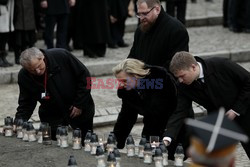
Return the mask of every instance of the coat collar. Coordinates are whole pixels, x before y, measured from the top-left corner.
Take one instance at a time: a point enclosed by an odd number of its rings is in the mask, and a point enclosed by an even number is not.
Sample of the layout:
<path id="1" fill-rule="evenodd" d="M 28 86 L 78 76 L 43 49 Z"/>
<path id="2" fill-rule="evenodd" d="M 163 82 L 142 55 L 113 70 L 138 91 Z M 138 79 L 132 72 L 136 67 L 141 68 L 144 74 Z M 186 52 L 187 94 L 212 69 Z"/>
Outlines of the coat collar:
<path id="1" fill-rule="evenodd" d="M 60 67 L 53 57 L 53 55 L 51 55 L 48 51 L 48 50 L 39 49 L 41 50 L 41 51 L 44 55 L 46 60 L 46 64 L 49 76 L 51 76 L 59 72 L 60 72 Z"/>
<path id="2" fill-rule="evenodd" d="M 214 69 L 209 66 L 207 61 L 197 56 L 195 56 L 196 61 L 202 64 L 203 69 L 204 77 L 208 77 L 214 73 Z"/>

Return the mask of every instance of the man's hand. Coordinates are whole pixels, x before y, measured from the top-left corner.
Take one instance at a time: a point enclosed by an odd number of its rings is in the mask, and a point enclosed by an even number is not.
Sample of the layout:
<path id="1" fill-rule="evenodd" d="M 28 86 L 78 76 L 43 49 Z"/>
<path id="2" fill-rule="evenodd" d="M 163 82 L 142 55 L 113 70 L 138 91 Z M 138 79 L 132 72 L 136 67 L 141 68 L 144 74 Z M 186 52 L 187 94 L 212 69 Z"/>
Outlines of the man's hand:
<path id="1" fill-rule="evenodd" d="M 74 0 L 69 0 L 69 6 L 71 7 L 75 6 L 76 1 Z"/>
<path id="2" fill-rule="evenodd" d="M 117 20 L 117 18 L 113 17 L 115 16 L 110 15 L 110 19 L 111 23 L 115 23 Z"/>
<path id="3" fill-rule="evenodd" d="M 163 141 L 165 145 L 166 146 L 170 145 L 170 142 L 167 140 L 163 140 Z"/>
<path id="4" fill-rule="evenodd" d="M 43 1 L 42 0 L 40 4 L 42 8 L 47 8 L 48 6 L 48 4 L 46 0 Z"/>
<path id="5" fill-rule="evenodd" d="M 237 115 L 235 113 L 231 108 L 230 110 L 225 113 L 225 114 L 230 120 L 234 120 L 234 119 Z"/>
<path id="6" fill-rule="evenodd" d="M 73 118 L 77 117 L 77 116 L 81 115 L 82 111 L 82 110 L 77 108 L 73 106 L 70 107 L 71 112 L 70 117 Z"/>

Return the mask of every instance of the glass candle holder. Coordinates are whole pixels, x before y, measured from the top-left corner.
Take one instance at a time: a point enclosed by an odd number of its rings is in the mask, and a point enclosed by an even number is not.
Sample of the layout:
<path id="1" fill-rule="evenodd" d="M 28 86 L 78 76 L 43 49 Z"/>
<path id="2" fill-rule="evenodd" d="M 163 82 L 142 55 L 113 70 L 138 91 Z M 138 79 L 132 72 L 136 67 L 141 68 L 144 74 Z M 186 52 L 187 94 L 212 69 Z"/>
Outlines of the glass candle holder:
<path id="1" fill-rule="evenodd" d="M 107 139 L 107 143 L 106 147 L 108 155 L 110 152 L 113 152 L 115 147 L 116 147 L 115 142 L 116 142 L 114 136 L 111 134 L 110 133 Z"/>
<path id="2" fill-rule="evenodd" d="M 75 157 L 72 155 L 71 155 L 68 161 L 68 167 L 77 167 L 77 163 Z"/>
<path id="3" fill-rule="evenodd" d="M 168 164 L 168 151 L 164 143 L 162 141 L 159 146 L 162 151 L 163 162 L 163 166 L 167 166 Z"/>
<path id="4" fill-rule="evenodd" d="M 82 140 L 81 137 L 81 130 L 77 128 L 77 130 L 76 128 L 73 132 L 72 144 L 73 143 L 72 149 L 78 150 L 81 149 L 82 146 L 81 141 Z"/>
<path id="5" fill-rule="evenodd" d="M 91 155 L 96 155 L 96 151 L 98 144 L 98 136 L 94 133 L 92 133 L 91 140 L 90 139 L 91 153 L 90 151 Z"/>
<path id="6" fill-rule="evenodd" d="M 150 140 L 149 138 L 152 149 L 153 155 L 154 155 L 156 147 L 158 147 L 160 143 L 159 140 L 159 136 L 150 136 Z"/>
<path id="7" fill-rule="evenodd" d="M 91 151 L 90 140 L 91 140 L 92 132 L 90 130 L 86 133 L 84 141 L 84 151 L 89 152 Z"/>
<path id="8" fill-rule="evenodd" d="M 62 127 L 61 125 L 58 125 L 56 132 L 57 146 L 61 147 L 60 146 L 61 144 L 60 135 Z"/>
<path id="9" fill-rule="evenodd" d="M 28 122 L 27 121 L 23 123 L 23 129 L 22 127 L 23 136 L 22 140 L 26 142 L 28 142 L 29 138 L 28 140 L 28 135 L 27 130 Z"/>
<path id="10" fill-rule="evenodd" d="M 119 150 L 116 148 L 115 147 L 113 152 L 115 156 L 116 160 L 116 167 L 121 167 L 120 163 L 121 161 L 121 156 Z"/>
<path id="11" fill-rule="evenodd" d="M 61 143 L 60 147 L 63 148 L 67 148 L 69 146 L 68 141 L 68 132 L 66 127 L 64 126 L 63 125 L 61 130 L 60 137 L 60 142 L 61 140 L 60 144 Z"/>
<path id="12" fill-rule="evenodd" d="M 21 119 L 15 119 L 17 120 L 16 127 L 17 137 L 18 139 L 22 139 L 23 138 L 23 134 L 22 130 L 23 126 L 23 119 L 19 118 Z"/>
<path id="13" fill-rule="evenodd" d="M 0 135 L 4 135 L 4 126 L 0 126 Z"/>
<path id="14" fill-rule="evenodd" d="M 153 152 L 152 154 L 152 148 L 150 143 L 146 143 L 144 149 L 144 163 L 149 164 L 153 163 L 152 162 L 152 156 Z"/>
<path id="15" fill-rule="evenodd" d="M 143 155 L 144 151 L 144 147 L 147 141 L 146 137 L 143 136 L 140 141 L 139 143 L 138 150 L 138 157 L 140 158 L 144 158 L 144 153 Z"/>
<path id="16" fill-rule="evenodd" d="M 27 128 L 28 140 L 29 142 L 33 142 L 36 141 L 36 131 L 35 130 L 32 122 L 28 122 Z"/>
<path id="17" fill-rule="evenodd" d="M 101 146 L 97 146 L 96 153 L 97 167 L 106 167 L 105 158 L 104 151 Z"/>
<path id="18" fill-rule="evenodd" d="M 128 157 L 132 157 L 135 156 L 135 145 L 133 137 L 132 137 L 130 134 L 127 138 L 126 142 L 127 154 Z"/>
<path id="19" fill-rule="evenodd" d="M 4 120 L 4 129 L 5 135 L 6 137 L 10 137 L 13 136 L 13 118 L 8 116 L 8 118 L 7 116 Z"/>
<path id="20" fill-rule="evenodd" d="M 155 150 L 154 161 L 155 163 L 155 167 L 163 167 L 163 162 L 162 151 L 158 146 Z"/>
<path id="21" fill-rule="evenodd" d="M 40 126 L 37 133 L 37 142 L 41 144 L 43 143 L 43 132 L 45 127 L 48 126 L 49 126 L 49 124 L 45 122 L 41 122 L 40 125 Z"/>
<path id="22" fill-rule="evenodd" d="M 44 145 L 51 145 L 52 144 L 51 135 L 51 126 L 50 128 L 49 124 L 46 124 L 42 132 L 42 137 L 43 135 L 42 142 Z"/>
<path id="23" fill-rule="evenodd" d="M 179 145 L 177 147 L 174 155 L 175 159 L 175 164 L 174 162 L 175 166 L 183 166 L 184 152 L 183 148 L 181 144 L 177 144 Z"/>
<path id="24" fill-rule="evenodd" d="M 116 160 L 115 156 L 113 152 L 110 152 L 107 159 L 107 166 L 110 167 L 116 167 Z"/>

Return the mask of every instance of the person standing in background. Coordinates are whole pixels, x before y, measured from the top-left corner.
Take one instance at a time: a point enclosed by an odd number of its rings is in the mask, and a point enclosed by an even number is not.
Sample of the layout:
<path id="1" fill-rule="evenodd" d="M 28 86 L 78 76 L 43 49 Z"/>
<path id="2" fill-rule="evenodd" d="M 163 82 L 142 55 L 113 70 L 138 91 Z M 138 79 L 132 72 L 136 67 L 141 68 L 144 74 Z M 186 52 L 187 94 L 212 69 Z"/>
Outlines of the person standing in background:
<path id="1" fill-rule="evenodd" d="M 104 57 L 106 52 L 106 46 L 110 39 L 109 19 L 108 12 L 108 4 L 107 0 L 89 0 L 87 1 L 79 0 L 77 6 L 78 6 L 77 13 L 77 21 L 78 27 L 77 25 L 76 30 L 77 36 L 82 39 L 81 40 L 83 47 L 84 56 L 89 56 L 87 57 L 93 58 Z"/>
<path id="2" fill-rule="evenodd" d="M 70 6 L 74 6 L 75 4 L 75 0 L 41 0 L 41 7 L 46 9 L 45 23 L 45 27 L 44 36 L 45 43 L 48 49 L 50 48 L 54 48 L 53 40 L 54 38 L 54 28 L 57 23 L 56 40 L 56 48 L 65 48 L 66 50 L 67 42 L 66 43 L 67 35 L 68 21 L 70 10 Z"/>
<path id="3" fill-rule="evenodd" d="M 9 34 L 14 31 L 13 19 L 14 11 L 14 0 L 10 0 L 6 3 L 8 4 L 1 4 L 0 2 L 0 67 L 9 67 L 13 65 L 14 64 L 9 63 L 6 58 L 7 55 L 6 46 L 7 43 L 9 38 Z"/>
<path id="4" fill-rule="evenodd" d="M 111 41 L 108 46 L 111 48 L 126 47 L 129 45 L 125 43 L 123 38 L 125 29 L 125 22 L 127 18 L 128 14 L 128 6 L 130 2 L 130 0 L 109 0 L 109 7 L 110 23 Z"/>
<path id="5" fill-rule="evenodd" d="M 16 64 L 20 64 L 19 59 L 21 52 L 28 48 L 33 46 L 36 41 L 36 35 L 35 31 L 36 27 L 35 24 L 35 20 L 34 7 L 33 0 L 15 0 L 14 16 L 15 40 L 14 48 L 15 56 L 15 62 Z"/>

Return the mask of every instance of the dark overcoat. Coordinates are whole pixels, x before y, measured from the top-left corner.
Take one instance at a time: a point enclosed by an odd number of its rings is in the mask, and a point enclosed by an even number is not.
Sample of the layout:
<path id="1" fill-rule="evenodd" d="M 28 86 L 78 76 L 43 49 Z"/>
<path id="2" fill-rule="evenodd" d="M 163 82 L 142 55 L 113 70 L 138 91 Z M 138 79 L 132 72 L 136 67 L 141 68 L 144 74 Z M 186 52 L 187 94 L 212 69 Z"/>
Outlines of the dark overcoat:
<path id="1" fill-rule="evenodd" d="M 177 95 L 175 81 L 167 71 L 163 67 L 149 66 L 148 67 L 150 70 L 150 75 L 144 78 L 145 79 L 143 83 L 140 84 L 146 86 L 142 89 L 137 88 L 129 90 L 123 89 L 118 90 L 118 97 L 122 99 L 122 105 L 121 112 L 119 113 L 117 121 L 114 128 L 114 132 L 117 138 L 118 144 L 118 148 L 124 148 L 125 141 L 135 123 L 137 119 L 138 114 L 143 115 L 143 121 L 144 125 L 143 129 L 142 134 L 149 138 L 149 136 L 158 136 L 162 137 L 162 135 L 166 127 L 166 125 L 170 116 L 175 110 L 177 101 L 176 96 Z M 152 81 L 155 80 L 153 89 L 147 87 L 148 81 Z"/>
<path id="2" fill-rule="evenodd" d="M 108 6 L 107 0 L 78 0 L 76 6 L 76 13 L 77 17 L 76 19 L 77 23 L 76 32 L 77 35 L 83 43 L 90 44 L 94 44 L 107 43 L 109 39 L 110 35 L 109 25 Z"/>
<path id="3" fill-rule="evenodd" d="M 224 107 L 226 111 L 232 109 L 236 112 L 240 114 L 240 116 L 237 116 L 235 120 L 242 128 L 247 134 L 250 137 L 250 83 L 250 73 L 239 65 L 229 60 L 222 58 L 216 58 L 202 59 L 196 56 L 196 60 L 201 63 L 203 68 L 204 74 L 204 84 L 202 88 L 203 92 L 198 89 L 194 82 L 190 85 L 180 84 L 178 88 L 179 88 L 178 102 L 177 108 L 175 112 L 170 119 L 172 121 L 169 121 L 166 135 L 172 137 L 176 137 L 183 122 L 186 117 L 193 116 L 193 113 L 189 113 L 187 109 L 192 103 L 193 101 L 201 105 L 207 109 L 208 113 L 215 111 L 218 111 L 219 107 Z M 250 148 L 248 145 L 248 151 Z"/>
<path id="4" fill-rule="evenodd" d="M 34 7 L 33 0 L 15 0 L 14 17 L 14 24 L 15 30 L 34 30 L 36 29 L 35 22 Z"/>
<path id="5" fill-rule="evenodd" d="M 50 49 L 42 51 L 44 53 L 47 63 L 48 77 L 47 86 L 48 92 L 51 98 L 49 101 L 41 99 L 41 93 L 44 92 L 44 85 L 37 81 L 28 71 L 23 68 L 20 71 L 18 75 L 18 83 L 20 91 L 18 102 L 19 105 L 17 109 L 16 118 L 20 117 L 26 120 L 30 118 L 36 105 L 38 101 L 40 102 L 39 113 L 40 118 L 51 119 L 58 121 L 64 119 L 69 119 L 70 107 L 73 106 L 82 109 L 82 113 L 84 120 L 93 119 L 94 113 L 94 105 L 92 97 L 90 93 L 91 90 L 86 88 L 87 82 L 86 77 L 90 77 L 90 74 L 87 68 L 76 58 L 69 52 L 63 49 Z"/>
<path id="6" fill-rule="evenodd" d="M 134 36 L 134 42 L 128 57 L 137 59 L 141 60 L 147 64 L 162 66 L 168 69 L 170 61 L 176 52 L 181 51 L 188 51 L 189 49 L 188 45 L 189 41 L 189 36 L 187 31 L 183 24 L 176 19 L 170 16 L 164 12 L 163 7 L 156 21 L 151 29 L 147 32 L 142 32 L 138 27 Z"/>

